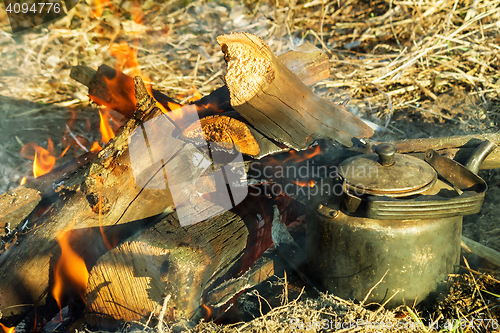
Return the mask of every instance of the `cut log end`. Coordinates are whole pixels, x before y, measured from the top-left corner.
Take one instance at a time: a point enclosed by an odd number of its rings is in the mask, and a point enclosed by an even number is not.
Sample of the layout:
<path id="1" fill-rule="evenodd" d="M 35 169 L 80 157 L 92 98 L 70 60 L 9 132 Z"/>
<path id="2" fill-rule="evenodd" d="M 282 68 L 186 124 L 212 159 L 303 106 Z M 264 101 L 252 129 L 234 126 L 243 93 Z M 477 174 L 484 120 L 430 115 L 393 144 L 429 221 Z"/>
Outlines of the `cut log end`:
<path id="1" fill-rule="evenodd" d="M 140 242 L 125 242 L 114 251 L 109 252 L 106 256 L 102 257 L 92 269 L 87 288 L 86 321 L 93 326 L 106 327 L 120 321 L 130 321 L 139 320 L 149 315 L 160 301 L 165 288 L 162 281 L 162 263 L 166 261 L 170 254 L 169 250 L 162 249 Z"/>
<path id="2" fill-rule="evenodd" d="M 252 98 L 259 92 L 262 85 L 267 81 L 272 81 L 274 77 L 274 72 L 272 66 L 272 54 L 269 48 L 261 38 L 247 33 L 233 33 L 228 35 L 220 35 L 217 39 L 225 56 L 224 57 L 227 64 L 226 84 L 230 92 L 231 104 L 233 107 L 243 104 Z"/>
<path id="3" fill-rule="evenodd" d="M 242 153 L 254 156 L 258 155 L 260 151 L 259 145 L 247 126 L 242 121 L 225 116 L 210 116 L 200 120 L 201 126 L 196 122 L 189 126 L 183 133 L 186 138 L 194 140 L 203 140 L 213 142 L 221 143 L 222 146 L 228 149 L 232 149 L 233 145 L 237 145 Z"/>

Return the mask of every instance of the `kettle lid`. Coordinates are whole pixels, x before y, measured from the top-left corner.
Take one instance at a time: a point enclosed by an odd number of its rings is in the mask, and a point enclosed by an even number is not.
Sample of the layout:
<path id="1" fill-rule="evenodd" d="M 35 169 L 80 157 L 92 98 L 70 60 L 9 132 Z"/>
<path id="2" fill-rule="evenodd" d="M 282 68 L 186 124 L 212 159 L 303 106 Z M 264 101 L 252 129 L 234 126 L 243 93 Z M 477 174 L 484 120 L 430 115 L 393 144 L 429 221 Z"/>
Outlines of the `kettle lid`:
<path id="1" fill-rule="evenodd" d="M 433 186 L 437 179 L 437 174 L 433 167 L 424 161 L 415 157 L 396 153 L 396 147 L 391 143 L 382 143 L 376 147 L 376 153 L 364 154 L 348 158 L 339 165 L 339 175 L 343 177 L 346 182 L 347 189 L 351 192 L 355 192 L 358 195 L 366 194 L 379 196 L 400 197 L 413 195 L 423 192 Z"/>

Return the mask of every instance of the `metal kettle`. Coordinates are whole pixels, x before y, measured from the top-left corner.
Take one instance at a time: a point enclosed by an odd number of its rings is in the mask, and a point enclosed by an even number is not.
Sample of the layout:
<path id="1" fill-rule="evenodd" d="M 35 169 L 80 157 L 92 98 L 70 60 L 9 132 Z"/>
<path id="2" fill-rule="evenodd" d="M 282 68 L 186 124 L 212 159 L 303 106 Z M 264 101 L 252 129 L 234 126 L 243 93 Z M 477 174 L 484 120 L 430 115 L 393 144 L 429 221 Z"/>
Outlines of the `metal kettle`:
<path id="1" fill-rule="evenodd" d="M 387 307 L 394 307 L 404 303 L 411 304 L 415 301 L 433 301 L 437 295 L 447 291 L 447 275 L 456 272 L 459 264 L 463 216 L 478 213 L 483 202 L 487 186 L 479 176 L 464 166 L 431 150 L 426 151 L 425 161 L 409 155 L 398 154 L 394 145 L 385 143 L 377 146 L 375 153 L 358 155 L 347 159 L 340 164 L 338 170 L 343 183 L 343 193 L 341 197 L 332 197 L 328 203 L 320 204 L 314 213 L 315 217 L 307 227 L 308 267 L 312 277 L 325 289 L 341 298 L 383 304 Z M 488 143 L 481 146 L 469 159 L 468 165 L 476 169 L 495 145 Z"/>

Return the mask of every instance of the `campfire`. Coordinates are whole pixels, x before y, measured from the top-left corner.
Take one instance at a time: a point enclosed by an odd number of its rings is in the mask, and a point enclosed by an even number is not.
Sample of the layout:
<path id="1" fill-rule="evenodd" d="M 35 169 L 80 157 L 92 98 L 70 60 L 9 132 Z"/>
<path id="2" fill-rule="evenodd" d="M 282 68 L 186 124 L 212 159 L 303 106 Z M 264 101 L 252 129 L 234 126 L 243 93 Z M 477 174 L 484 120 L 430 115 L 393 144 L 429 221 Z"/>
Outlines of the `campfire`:
<path id="1" fill-rule="evenodd" d="M 498 168 L 498 133 L 423 139 L 389 140 L 375 134 L 388 129 L 367 120 L 366 114 L 352 112 L 348 101 L 319 96 L 311 86 L 332 76 L 328 54 L 309 43 L 303 43 L 278 56 L 263 39 L 250 32 L 220 34 L 214 41 L 222 52 L 226 67 L 220 86 L 208 93 L 193 83 L 180 93 L 161 88 L 153 75 L 143 74 L 138 56 L 139 42 L 127 43 L 117 38 L 108 47 L 114 66 L 103 63 L 88 65 L 73 63 L 70 67 L 72 83 L 87 90 L 97 118 L 97 126 L 85 125 L 89 135 L 82 133 L 77 113 L 71 105 L 61 138 L 48 136 L 44 142 L 25 142 L 19 150 L 22 157 L 32 161 L 32 172 L 19 179 L 19 185 L 0 196 L 0 225 L 4 230 L 0 255 L 0 332 L 19 332 L 28 324 L 35 331 L 94 329 L 114 331 L 131 322 L 163 331 L 165 325 L 189 331 L 201 322 L 228 324 L 272 314 L 304 297 L 321 299 L 329 306 L 369 312 L 370 323 L 385 317 L 384 307 L 397 310 L 393 322 L 422 320 L 413 310 L 418 303 L 433 302 L 449 293 L 446 278 L 457 275 L 461 259 L 471 276 L 482 276 L 469 261 L 500 265 L 499 253 L 462 235 L 462 217 L 480 212 L 488 185 L 478 174 L 480 169 Z M 132 30 L 144 25 L 144 16 L 137 3 L 130 8 Z M 110 6 L 109 2 L 96 2 L 91 13 L 108 30 L 102 11 Z M 289 329 L 311 329 L 309 322 L 290 317 Z M 333 320 L 325 322 L 328 328 L 346 329 Z M 271 300 L 283 292 L 280 306 Z M 414 285 L 404 275 L 405 271 L 417 281 Z M 447 239 L 428 240 L 436 235 L 446 235 Z M 415 235 L 424 235 L 414 246 Z M 482 289 L 489 285 L 481 279 Z"/>

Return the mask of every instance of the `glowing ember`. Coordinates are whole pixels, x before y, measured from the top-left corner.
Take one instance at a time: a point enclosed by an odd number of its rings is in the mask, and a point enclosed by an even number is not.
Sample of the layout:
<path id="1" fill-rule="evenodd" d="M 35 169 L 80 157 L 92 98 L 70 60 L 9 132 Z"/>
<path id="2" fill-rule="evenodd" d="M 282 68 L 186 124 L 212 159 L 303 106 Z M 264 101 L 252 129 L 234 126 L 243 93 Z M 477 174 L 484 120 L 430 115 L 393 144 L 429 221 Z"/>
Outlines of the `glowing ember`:
<path id="1" fill-rule="evenodd" d="M 24 185 L 26 183 L 27 179 L 27 177 L 23 177 L 20 182 L 20 185 Z"/>
<path id="2" fill-rule="evenodd" d="M 315 181 L 313 180 L 309 180 L 311 181 L 293 181 L 291 182 L 301 187 L 311 187 L 311 188 L 315 186 Z"/>
<path id="3" fill-rule="evenodd" d="M 107 110 L 103 110 L 103 112 L 102 113 L 100 109 L 99 111 L 100 119 L 100 131 L 102 136 L 100 141 L 106 144 L 111 140 L 111 139 L 115 137 L 115 135 L 109 123 L 109 115 Z M 104 117 L 103 115 L 104 112 Z"/>
<path id="4" fill-rule="evenodd" d="M 62 308 L 63 298 L 65 295 L 64 291 L 66 286 L 78 292 L 83 301 L 86 290 L 89 274 L 85 263 L 82 258 L 75 253 L 69 244 L 69 235 L 70 229 L 68 228 L 60 232 L 56 237 L 61 249 L 61 255 L 57 263 L 54 274 L 54 284 L 52 290 L 52 294 L 61 310 Z"/>
<path id="5" fill-rule="evenodd" d="M 15 332 L 15 328 L 13 327 L 7 327 L 0 323 L 0 326 L 1 332 L 6 333 L 13 333 Z"/>

